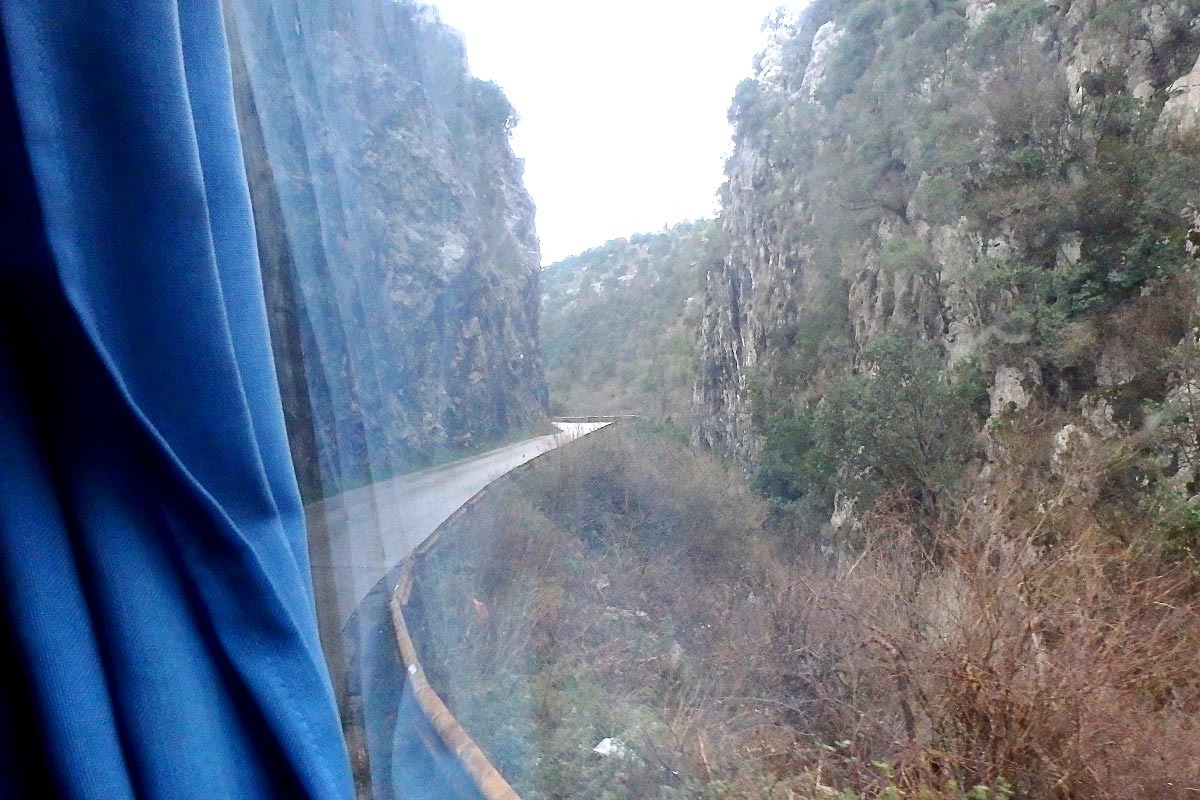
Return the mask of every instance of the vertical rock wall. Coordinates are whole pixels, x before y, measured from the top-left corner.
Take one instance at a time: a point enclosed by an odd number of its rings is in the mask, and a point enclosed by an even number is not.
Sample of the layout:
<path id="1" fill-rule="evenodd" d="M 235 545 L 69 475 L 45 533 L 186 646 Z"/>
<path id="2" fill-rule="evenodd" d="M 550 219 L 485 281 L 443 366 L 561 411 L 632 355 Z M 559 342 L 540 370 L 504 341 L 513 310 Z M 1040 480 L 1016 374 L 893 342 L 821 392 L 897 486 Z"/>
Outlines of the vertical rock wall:
<path id="1" fill-rule="evenodd" d="M 735 129 L 720 222 L 728 251 L 708 274 L 695 395 L 697 440 L 754 459 L 764 432 L 764 413 L 789 403 L 818 401 L 824 373 L 857 366 L 862 349 L 884 335 L 912 336 L 941 346 L 948 367 L 975 360 L 992 372 L 1033 361 L 1049 373 L 1047 383 L 1086 392 L 1093 382 L 1090 365 L 1108 345 L 1103 317 L 1137 292 L 1148 293 L 1181 259 L 1190 219 L 1186 201 L 1146 213 L 1142 232 L 1126 221 L 1134 216 L 1097 201 L 1124 191 L 1147 197 L 1159 185 L 1154 178 L 1124 188 L 1119 182 L 1153 160 L 1169 123 L 1186 135 L 1193 129 L 1192 84 L 1200 34 L 1194 2 L 1130 3 L 1119 0 L 887 3 L 872 0 L 817 0 L 798 16 L 777 18 L 754 74 L 740 85 L 730 113 Z M 1039 305 L 1067 320 L 1055 335 L 1096 328 L 1096 353 L 1073 353 L 1029 327 Z M 1157 238 L 1162 249 L 1146 259 L 1136 253 L 1138 237 Z M 1037 288 L 1056 280 L 1061 292 Z"/>
<path id="2" fill-rule="evenodd" d="M 306 497 L 327 495 L 425 463 L 440 451 L 486 441 L 544 417 L 547 401 L 538 345 L 539 255 L 533 204 L 522 184 L 522 168 L 508 142 L 517 117 L 499 87 L 470 76 L 462 39 L 429 8 L 406 0 L 231 2 L 225 9 L 235 70 L 235 91 L 256 218 L 266 294 L 294 456 Z"/>

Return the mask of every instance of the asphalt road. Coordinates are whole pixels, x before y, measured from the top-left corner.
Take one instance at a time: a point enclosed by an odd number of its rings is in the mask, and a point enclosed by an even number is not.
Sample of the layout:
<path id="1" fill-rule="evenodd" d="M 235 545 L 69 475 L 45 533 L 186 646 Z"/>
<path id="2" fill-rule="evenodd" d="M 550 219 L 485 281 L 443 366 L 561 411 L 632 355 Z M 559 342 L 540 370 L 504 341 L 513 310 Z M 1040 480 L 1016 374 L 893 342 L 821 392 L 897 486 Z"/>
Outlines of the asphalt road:
<path id="1" fill-rule="evenodd" d="M 325 623 L 341 630 L 375 584 L 481 488 L 520 464 L 610 423 L 555 423 L 562 432 L 527 440 L 454 463 L 396 477 L 347 492 L 307 507 L 312 570 Z"/>
<path id="2" fill-rule="evenodd" d="M 385 577 L 442 523 L 483 487 L 521 464 L 611 423 L 555 423 L 561 433 L 535 438 L 454 463 L 385 480 L 306 507 L 314 583 L 317 594 L 322 640 L 343 715 L 361 737 L 351 748 L 360 747 L 366 752 L 373 800 L 483 800 L 453 754 L 448 751 L 415 704 L 398 657 L 387 608 L 391 590 Z"/>

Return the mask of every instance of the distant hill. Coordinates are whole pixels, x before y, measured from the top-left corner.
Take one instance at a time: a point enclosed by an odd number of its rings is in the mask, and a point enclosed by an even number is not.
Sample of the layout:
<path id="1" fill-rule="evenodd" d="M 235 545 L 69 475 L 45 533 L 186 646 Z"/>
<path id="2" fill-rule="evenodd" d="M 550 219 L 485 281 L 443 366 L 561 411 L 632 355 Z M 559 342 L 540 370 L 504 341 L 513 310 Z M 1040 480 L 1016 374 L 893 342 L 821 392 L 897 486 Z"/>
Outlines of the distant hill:
<path id="1" fill-rule="evenodd" d="M 690 409 L 693 378 L 694 338 L 703 304 L 701 292 L 716 225 L 710 221 L 684 222 L 662 232 L 617 239 L 544 268 L 542 275 L 542 313 L 541 332 L 552 410 L 556 413 L 635 413 L 681 419 Z"/>

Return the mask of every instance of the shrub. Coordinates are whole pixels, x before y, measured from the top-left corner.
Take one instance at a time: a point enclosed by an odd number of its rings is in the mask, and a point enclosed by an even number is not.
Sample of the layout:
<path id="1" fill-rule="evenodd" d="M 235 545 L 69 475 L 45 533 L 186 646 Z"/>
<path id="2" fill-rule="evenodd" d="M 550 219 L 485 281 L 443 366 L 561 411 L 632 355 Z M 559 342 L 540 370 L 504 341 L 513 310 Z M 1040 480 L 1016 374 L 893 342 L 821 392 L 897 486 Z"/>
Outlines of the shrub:
<path id="1" fill-rule="evenodd" d="M 942 377 L 942 356 L 936 347 L 907 336 L 888 336 L 877 341 L 861 353 L 862 372 L 841 378 L 828 387 L 819 406 L 813 408 L 799 407 L 777 419 L 767 431 L 753 482 L 757 488 L 782 501 L 795 501 L 807 496 L 821 498 L 826 508 L 831 508 L 836 491 L 868 508 L 886 496 L 903 500 L 919 518 L 932 519 L 955 486 L 964 466 L 976 453 L 977 402 L 982 388 L 977 380 L 964 380 L 962 376 Z"/>
<path id="2" fill-rule="evenodd" d="M 888 7 L 880 0 L 867 0 L 857 5 L 846 21 L 845 32 L 831 54 L 825 78 L 820 86 L 819 95 L 822 102 L 832 107 L 844 96 L 853 92 L 858 81 L 866 72 L 873 61 L 878 44 L 878 34 L 888 17 Z"/>
<path id="3" fill-rule="evenodd" d="M 507 495 L 490 498 L 448 532 L 417 574 L 415 595 L 425 620 L 416 637 L 431 677 L 460 719 L 524 798 L 722 798 L 726 800 L 911 797 L 932 800 L 1173 800 L 1190 796 L 1200 752 L 1194 720 L 1200 709 L 1200 596 L 1194 574 L 1171 564 L 1151 540 L 1103 525 L 1090 507 L 1045 475 L 1037 446 L 1062 420 L 1047 416 L 1040 425 L 998 432 L 1003 440 L 992 495 L 937 524 L 940 560 L 929 559 L 922 530 L 881 503 L 862 519 L 865 537 L 861 551 L 816 550 L 796 559 L 762 524 L 762 512 L 728 469 L 648 431 L 600 434 L 557 454 L 555 467 L 524 476 Z M 625 758 L 600 758 L 590 749 L 605 736 L 624 742 Z M 1100 484 L 1113 459 L 1097 458 L 1079 479 Z M 720 553 L 699 528 L 712 513 L 723 532 Z M 470 610 L 471 596 L 488 604 L 491 619 L 481 625 Z M 675 532 L 666 531 L 667 509 L 680 513 Z"/>
<path id="4" fill-rule="evenodd" d="M 820 498 L 836 476 L 836 468 L 823 451 L 815 414 L 810 410 L 802 407 L 772 418 L 751 479 L 751 486 L 777 503 L 788 504 L 797 502 L 812 494 Z"/>
<path id="5" fill-rule="evenodd" d="M 808 583 L 794 602 L 804 611 L 791 632 L 790 645 L 816 655 L 807 670 L 825 663 L 811 676 L 823 708 L 836 709 L 818 721 L 817 734 L 828 741 L 849 740 L 851 746 L 827 756 L 822 765 L 828 781 L 869 787 L 879 781 L 860 765 L 867 760 L 890 764 L 896 785 L 914 794 L 924 788 L 928 797 L 962 797 L 952 786 L 1012 787 L 1000 796 L 1040 798 L 1183 798 L 1200 745 L 1191 730 L 1200 673 L 1189 653 L 1200 634 L 1197 603 L 1177 574 L 1147 571 L 1138 551 L 1108 542 L 1096 532 L 1076 528 L 1047 550 L 1024 536 L 998 536 L 963 544 L 942 567 L 930 570 L 911 554 L 901 531 L 884 524 L 875 531 L 882 535 L 851 568 Z M 841 680 L 820 678 L 830 671 Z"/>
<path id="6" fill-rule="evenodd" d="M 475 79 L 473 83 L 475 98 L 475 119 L 482 130 L 502 130 L 509 136 L 519 122 L 518 115 L 500 86 L 494 82 Z"/>
<path id="7" fill-rule="evenodd" d="M 540 798 L 661 798 L 706 795 L 721 786 L 738 787 L 731 796 L 740 797 L 745 787 L 774 782 L 762 759 L 747 757 L 738 749 L 771 723 L 746 712 L 747 700 L 770 688 L 753 684 L 768 649 L 768 629 L 756 606 L 776 561 L 762 541 L 763 508 L 733 475 L 709 456 L 689 450 L 674 434 L 640 426 L 638 431 L 600 433 L 551 457 L 557 465 L 527 474 L 505 493 L 490 495 L 444 537 L 416 574 L 417 638 L 429 675 L 463 724 L 525 800 Z M 626 756 L 603 759 L 590 749 L 607 736 L 622 741 Z M 486 624 L 479 624 L 468 601 L 475 597 L 491 610 Z"/>
<path id="8" fill-rule="evenodd" d="M 1043 0 L 1008 0 L 1000 3 L 984 17 L 982 23 L 969 36 L 969 50 L 977 64 L 985 63 L 987 59 L 1001 55 L 1012 42 L 1023 40 L 1027 31 L 1049 19 L 1056 9 Z"/>
<path id="9" fill-rule="evenodd" d="M 934 224 L 949 224 L 957 220 L 961 214 L 965 205 L 965 194 L 960 183 L 948 175 L 938 175 L 923 181 L 919 184 L 913 198 L 916 214 Z"/>

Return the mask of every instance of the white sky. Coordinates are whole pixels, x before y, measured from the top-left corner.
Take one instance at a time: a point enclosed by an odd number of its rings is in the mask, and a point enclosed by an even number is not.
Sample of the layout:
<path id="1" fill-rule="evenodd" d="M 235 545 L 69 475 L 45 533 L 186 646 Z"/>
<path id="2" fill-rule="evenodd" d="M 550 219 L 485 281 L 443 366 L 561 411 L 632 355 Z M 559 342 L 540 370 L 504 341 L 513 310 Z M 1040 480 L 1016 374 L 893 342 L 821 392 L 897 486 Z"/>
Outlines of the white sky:
<path id="1" fill-rule="evenodd" d="M 545 265 L 624 235 L 661 229 L 666 224 L 713 215 L 731 135 L 725 117 L 737 83 L 750 74 L 753 58 L 766 41 L 760 24 L 782 0 L 426 0 L 440 9 L 443 20 L 464 32 L 472 73 L 502 86 L 521 118 L 512 143 L 526 164 L 525 182 L 538 207 L 537 221 Z"/>

